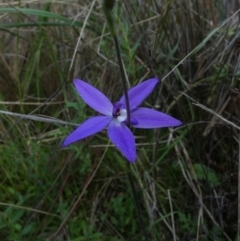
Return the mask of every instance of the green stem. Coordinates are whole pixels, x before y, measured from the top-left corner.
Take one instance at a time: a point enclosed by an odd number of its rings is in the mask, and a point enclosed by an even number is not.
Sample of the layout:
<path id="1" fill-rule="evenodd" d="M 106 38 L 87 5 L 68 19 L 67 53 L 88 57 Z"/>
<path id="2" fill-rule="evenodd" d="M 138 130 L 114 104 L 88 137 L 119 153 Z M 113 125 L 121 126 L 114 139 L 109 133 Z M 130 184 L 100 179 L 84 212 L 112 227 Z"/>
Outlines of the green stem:
<path id="1" fill-rule="evenodd" d="M 105 6 L 103 2 L 103 10 L 105 14 L 106 18 L 111 34 L 113 38 L 117 55 L 117 57 L 119 64 L 123 88 L 124 95 L 125 99 L 127 115 L 127 124 L 129 127 L 130 123 L 130 110 L 128 93 L 127 80 L 124 68 L 124 65 L 121 56 L 121 52 L 118 39 L 117 34 L 115 30 L 114 21 L 112 14 L 111 9 Z"/>
<path id="2" fill-rule="evenodd" d="M 117 55 L 117 57 L 119 64 L 123 88 L 124 95 L 125 99 L 127 114 L 127 124 L 129 127 L 130 123 L 130 109 L 128 93 L 127 80 L 124 66 L 123 61 L 121 56 L 121 52 L 117 34 L 115 28 L 114 21 L 111 10 L 112 10 L 114 4 L 114 0 L 108 0 L 108 4 L 109 5 L 105 4 L 106 0 L 103 4 L 103 10 L 105 14 L 111 34 L 113 38 Z M 131 165 L 129 161 L 126 162 L 126 163 L 128 171 L 128 177 L 131 188 L 136 206 L 137 214 L 140 226 L 146 241 L 148 241 L 148 237 L 145 226 L 144 226 L 142 218 L 141 213 L 140 205 L 135 186 L 133 176 L 131 170 Z"/>
<path id="3" fill-rule="evenodd" d="M 128 94 L 127 81 L 124 69 L 124 67 L 120 52 L 120 48 L 117 36 L 113 36 L 113 38 L 115 45 L 117 56 L 119 64 L 122 79 L 122 83 L 124 92 L 126 106 L 127 114 L 127 124 L 129 127 L 130 123 L 130 110 L 129 99 Z"/>

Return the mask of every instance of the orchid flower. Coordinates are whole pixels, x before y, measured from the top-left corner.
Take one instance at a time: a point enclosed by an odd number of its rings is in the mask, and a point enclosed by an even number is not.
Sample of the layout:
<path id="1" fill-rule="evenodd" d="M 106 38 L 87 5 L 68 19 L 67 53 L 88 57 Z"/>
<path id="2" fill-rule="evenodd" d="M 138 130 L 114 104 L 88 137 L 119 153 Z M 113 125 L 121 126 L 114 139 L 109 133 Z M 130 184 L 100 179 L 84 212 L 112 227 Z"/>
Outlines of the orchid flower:
<path id="1" fill-rule="evenodd" d="M 92 117 L 88 119 L 73 131 L 64 141 L 62 145 L 63 147 L 97 133 L 107 127 L 108 136 L 113 143 L 130 162 L 134 162 L 136 158 L 136 149 L 134 136 L 127 126 L 127 112 L 124 94 L 116 103 L 112 104 L 108 98 L 100 91 L 84 81 L 75 78 L 74 83 L 76 89 L 83 100 L 87 104 L 102 115 Z M 150 108 L 140 107 L 139 106 L 152 91 L 159 81 L 157 78 L 153 78 L 139 84 L 128 90 L 130 113 L 130 123 L 131 127 L 148 129 L 149 128 L 155 128 L 179 126 L 182 122 L 168 115 Z"/>

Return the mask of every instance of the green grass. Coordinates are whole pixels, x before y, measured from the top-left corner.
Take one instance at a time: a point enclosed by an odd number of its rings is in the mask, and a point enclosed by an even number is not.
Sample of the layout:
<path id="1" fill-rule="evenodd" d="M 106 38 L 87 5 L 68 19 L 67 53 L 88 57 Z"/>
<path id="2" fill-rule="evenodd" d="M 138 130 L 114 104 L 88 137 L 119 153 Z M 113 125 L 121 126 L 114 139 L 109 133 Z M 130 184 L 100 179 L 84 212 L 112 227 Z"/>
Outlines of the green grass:
<path id="1" fill-rule="evenodd" d="M 0 110 L 20 114 L 16 116 L 0 113 L 0 240 L 19 241 L 59 241 L 63 240 L 80 241 L 92 240 L 131 241 L 145 240 L 137 217 L 136 208 L 126 171 L 126 162 L 109 141 L 104 131 L 62 150 L 61 143 L 74 128 L 71 124 L 80 124 L 87 118 L 95 114 L 79 97 L 72 84 L 74 77 L 85 80 L 101 90 L 114 102 L 122 95 L 121 79 L 113 42 L 99 1 L 27 1 L 4 1 L 0 6 Z M 238 182 L 239 138 L 238 130 L 213 114 L 217 113 L 239 127 L 239 47 L 236 43 L 238 39 L 238 5 L 233 1 L 190 1 L 156 0 L 135 1 L 118 1 L 114 10 L 122 56 L 131 86 L 154 76 L 163 80 L 143 105 L 163 111 L 183 121 L 185 125 L 176 129 L 144 130 L 133 130 L 136 137 L 138 157 L 136 163 L 131 166 L 144 225 L 150 240 L 197 240 L 201 241 L 220 240 L 237 240 L 238 226 Z M 50 122 L 49 118 L 56 118 L 55 122 Z M 208 107 L 212 112 L 207 111 L 204 106 Z M 238 92 L 232 93 L 234 87 Z"/>

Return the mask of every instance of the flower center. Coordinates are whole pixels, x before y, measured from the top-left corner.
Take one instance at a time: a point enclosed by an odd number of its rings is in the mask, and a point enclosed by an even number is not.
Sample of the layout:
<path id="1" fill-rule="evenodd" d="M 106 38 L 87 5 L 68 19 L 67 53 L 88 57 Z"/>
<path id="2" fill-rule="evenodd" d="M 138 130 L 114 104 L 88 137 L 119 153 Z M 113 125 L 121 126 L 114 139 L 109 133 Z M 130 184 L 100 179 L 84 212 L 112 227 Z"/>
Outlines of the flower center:
<path id="1" fill-rule="evenodd" d="M 117 102 L 113 104 L 113 110 L 112 115 L 115 120 L 120 123 L 126 120 L 127 118 L 127 110 L 126 112 L 125 106 L 124 104 L 120 102 Z"/>

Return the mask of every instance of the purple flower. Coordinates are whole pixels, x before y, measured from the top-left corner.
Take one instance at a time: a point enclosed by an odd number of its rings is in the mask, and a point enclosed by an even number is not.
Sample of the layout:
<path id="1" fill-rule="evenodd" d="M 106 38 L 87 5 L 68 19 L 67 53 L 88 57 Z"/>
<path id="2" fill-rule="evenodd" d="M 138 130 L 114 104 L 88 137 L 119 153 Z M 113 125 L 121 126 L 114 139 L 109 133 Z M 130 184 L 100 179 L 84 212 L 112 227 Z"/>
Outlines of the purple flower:
<path id="1" fill-rule="evenodd" d="M 89 84 L 81 80 L 75 79 L 74 84 L 79 94 L 85 102 L 87 104 L 102 115 L 89 118 L 71 133 L 64 141 L 62 146 L 64 147 L 72 143 L 85 138 L 103 130 L 106 126 L 108 130 L 108 135 L 110 139 L 114 144 L 130 162 L 134 162 L 136 158 L 136 149 L 134 136 L 130 130 L 126 125 L 127 119 L 127 113 L 125 99 L 123 95 L 119 101 L 113 104 L 110 101 L 104 94 Z M 130 125 L 136 128 L 154 128 L 180 126 L 182 122 L 161 112 L 149 108 L 139 107 L 139 106 L 152 91 L 158 82 L 157 77 L 143 82 L 132 88 L 128 91 L 130 110 Z"/>

